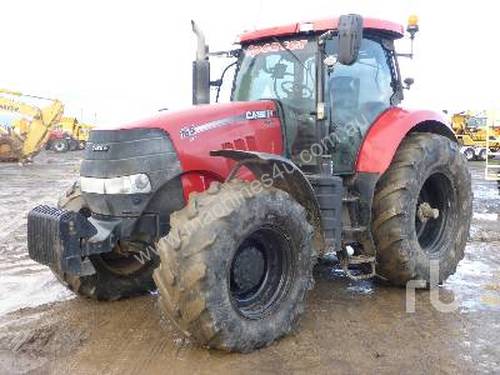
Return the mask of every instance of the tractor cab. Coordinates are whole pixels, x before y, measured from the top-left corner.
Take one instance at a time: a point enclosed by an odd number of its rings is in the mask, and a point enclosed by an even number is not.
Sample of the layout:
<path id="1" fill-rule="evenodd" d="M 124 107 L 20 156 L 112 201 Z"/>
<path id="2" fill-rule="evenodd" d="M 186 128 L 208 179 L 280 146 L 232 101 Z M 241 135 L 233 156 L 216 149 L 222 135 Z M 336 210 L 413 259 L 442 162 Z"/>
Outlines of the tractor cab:
<path id="1" fill-rule="evenodd" d="M 331 165 L 330 169 L 336 174 L 353 173 L 358 150 L 369 127 L 384 111 L 402 100 L 403 90 L 393 41 L 404 36 L 402 26 L 388 22 L 361 18 L 355 15 L 348 15 L 336 20 L 303 23 L 245 33 L 240 38 L 241 48 L 228 54 L 237 57 L 237 66 L 231 97 L 232 101 L 274 100 L 278 103 L 284 123 L 285 156 L 307 171 L 318 173 L 321 164 L 327 159 Z M 195 61 L 194 66 L 196 72 L 197 65 Z"/>

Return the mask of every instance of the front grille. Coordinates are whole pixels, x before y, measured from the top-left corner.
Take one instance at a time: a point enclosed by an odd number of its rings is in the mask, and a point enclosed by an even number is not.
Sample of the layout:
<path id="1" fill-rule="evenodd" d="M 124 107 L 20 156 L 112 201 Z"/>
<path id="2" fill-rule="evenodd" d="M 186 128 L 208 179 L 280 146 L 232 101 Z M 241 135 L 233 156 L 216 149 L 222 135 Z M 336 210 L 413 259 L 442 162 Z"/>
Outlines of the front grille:
<path id="1" fill-rule="evenodd" d="M 152 193 L 138 196 L 128 195 L 104 195 L 83 193 L 85 200 L 93 213 L 109 216 L 140 216 L 150 199 L 158 189 L 164 186 L 166 182 L 181 174 L 181 166 L 173 145 L 166 132 L 160 129 L 148 128 L 141 129 L 99 130 L 94 130 L 90 134 L 80 172 L 80 176 L 99 178 L 109 178 L 143 173 L 148 175 L 152 188 Z"/>
<path id="2" fill-rule="evenodd" d="M 94 130 L 90 134 L 80 172 L 81 176 L 108 178 L 147 172 L 152 173 L 159 171 L 180 171 L 180 164 L 172 144 L 166 133 L 160 129 L 133 129 L 129 130 Z"/>

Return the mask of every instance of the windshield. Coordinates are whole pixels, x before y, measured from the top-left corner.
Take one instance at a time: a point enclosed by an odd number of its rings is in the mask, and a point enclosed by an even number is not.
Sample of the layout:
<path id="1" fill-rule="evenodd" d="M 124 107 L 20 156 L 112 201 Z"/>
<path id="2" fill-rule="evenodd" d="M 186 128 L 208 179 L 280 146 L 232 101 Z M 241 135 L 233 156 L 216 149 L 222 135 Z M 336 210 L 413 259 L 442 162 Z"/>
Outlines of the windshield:
<path id="1" fill-rule="evenodd" d="M 312 111 L 315 106 L 315 58 L 316 44 L 313 40 L 302 36 L 294 39 L 276 39 L 270 42 L 252 44 L 245 46 L 241 55 L 233 92 L 233 101 L 248 101 L 262 99 L 278 99 L 285 105 L 304 110 Z"/>
<path id="2" fill-rule="evenodd" d="M 487 118 L 476 117 L 472 117 L 468 119 L 467 123 L 468 127 L 473 128 L 477 128 L 486 127 L 487 119 Z"/>

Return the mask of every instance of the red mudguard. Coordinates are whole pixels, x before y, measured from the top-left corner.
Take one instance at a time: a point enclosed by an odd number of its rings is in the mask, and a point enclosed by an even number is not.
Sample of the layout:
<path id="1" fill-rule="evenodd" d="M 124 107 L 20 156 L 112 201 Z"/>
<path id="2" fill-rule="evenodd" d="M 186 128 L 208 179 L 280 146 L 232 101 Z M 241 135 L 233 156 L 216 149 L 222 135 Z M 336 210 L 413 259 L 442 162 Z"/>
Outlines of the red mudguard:
<path id="1" fill-rule="evenodd" d="M 414 129 L 417 129 L 423 125 L 433 125 L 428 130 L 432 131 L 452 137 L 454 136 L 444 115 L 431 111 L 420 110 L 416 111 L 410 111 L 395 107 L 384 112 L 375 122 L 370 128 L 364 139 L 359 151 L 355 171 L 358 173 L 374 173 L 383 174 L 389 166 L 399 145 L 407 134 Z"/>

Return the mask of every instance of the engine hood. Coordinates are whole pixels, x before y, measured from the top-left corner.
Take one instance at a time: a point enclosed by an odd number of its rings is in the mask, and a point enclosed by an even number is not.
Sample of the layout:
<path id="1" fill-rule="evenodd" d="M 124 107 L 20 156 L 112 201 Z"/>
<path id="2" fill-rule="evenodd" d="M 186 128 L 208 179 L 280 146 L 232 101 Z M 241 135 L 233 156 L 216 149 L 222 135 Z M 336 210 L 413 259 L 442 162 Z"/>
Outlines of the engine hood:
<path id="1" fill-rule="evenodd" d="M 273 100 L 262 100 L 251 102 L 235 102 L 220 104 L 194 106 L 184 110 L 159 113 L 157 116 L 117 127 L 116 130 L 161 129 L 167 133 L 175 149 L 184 172 L 195 171 L 206 171 L 211 174 L 222 176 L 227 174 L 229 165 L 221 157 L 210 157 L 210 151 L 224 149 L 232 149 L 264 152 L 281 155 L 283 151 L 283 139 L 280 120 L 278 116 L 277 105 Z"/>
<path id="2" fill-rule="evenodd" d="M 184 138 L 189 137 L 189 129 L 194 127 L 196 131 L 205 132 L 225 125 L 217 123 L 221 122 L 228 123 L 249 120 L 263 119 L 276 116 L 276 104 L 272 101 L 255 101 L 251 102 L 233 102 L 229 103 L 200 105 L 177 111 L 162 112 L 155 116 L 150 118 L 137 121 L 116 127 L 120 129 L 151 128 L 161 128 L 169 133 L 170 136 L 175 138 L 177 134 Z M 209 130 L 196 128 L 208 124 Z M 270 111 L 274 113 L 267 112 L 260 113 L 260 111 Z"/>

